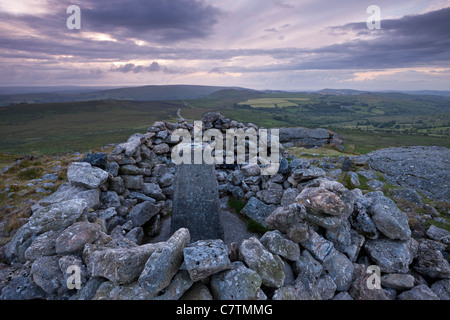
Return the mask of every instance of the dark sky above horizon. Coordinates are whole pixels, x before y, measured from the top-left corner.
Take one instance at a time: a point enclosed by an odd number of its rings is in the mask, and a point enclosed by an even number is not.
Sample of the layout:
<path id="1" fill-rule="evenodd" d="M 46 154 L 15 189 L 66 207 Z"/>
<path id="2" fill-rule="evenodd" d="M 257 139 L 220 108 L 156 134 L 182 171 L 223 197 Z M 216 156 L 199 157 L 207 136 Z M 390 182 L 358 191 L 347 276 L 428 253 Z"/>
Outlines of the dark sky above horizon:
<path id="1" fill-rule="evenodd" d="M 357 0 L 332 1 L 328 0 L 126 0 L 0 0 L 0 86 L 31 86 L 70 85 L 117 86 L 161 84 L 192 84 L 238 86 L 256 89 L 309 90 L 327 88 L 345 88 L 365 90 L 450 90 L 450 0 L 371 1 Z M 81 7 L 81 30 L 70 30 L 66 27 L 67 7 L 72 4 Z M 366 8 L 375 3 L 381 10 L 381 30 L 368 30 L 366 21 L 370 16 Z"/>

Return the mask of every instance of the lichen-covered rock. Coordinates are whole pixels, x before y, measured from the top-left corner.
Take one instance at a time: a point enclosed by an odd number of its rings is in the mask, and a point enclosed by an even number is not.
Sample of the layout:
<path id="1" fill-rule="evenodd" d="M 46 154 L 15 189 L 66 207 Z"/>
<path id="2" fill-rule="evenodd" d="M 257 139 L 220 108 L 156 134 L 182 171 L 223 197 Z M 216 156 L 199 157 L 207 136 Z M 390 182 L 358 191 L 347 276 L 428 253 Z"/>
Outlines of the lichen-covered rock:
<path id="1" fill-rule="evenodd" d="M 308 236 L 309 227 L 305 220 L 306 216 L 306 210 L 304 206 L 297 203 L 295 203 L 288 206 L 276 208 L 266 219 L 266 225 L 268 228 L 275 229 L 280 231 L 287 236 L 292 240 L 297 243 L 305 240 Z"/>
<path id="2" fill-rule="evenodd" d="M 149 244 L 128 248 L 106 248 L 102 250 L 98 250 L 94 251 L 89 254 L 85 254 L 87 262 L 88 270 L 92 277 L 100 276 L 105 278 L 114 283 L 121 284 L 130 284 L 136 281 L 139 277 L 144 268 L 146 262 L 153 253 L 162 247 L 165 243 L 158 243 L 154 244 Z"/>
<path id="3" fill-rule="evenodd" d="M 405 291 L 398 295 L 398 300 L 440 300 L 438 296 L 425 284 L 421 284 L 412 288 L 411 290 Z"/>
<path id="4" fill-rule="evenodd" d="M 372 219 L 376 226 L 379 231 L 380 231 L 387 237 L 394 240 L 396 239 L 401 240 L 408 240 L 411 236 L 411 231 L 409 227 L 409 223 L 408 218 L 397 206 L 394 201 L 384 196 L 374 198 L 371 208 Z"/>
<path id="5" fill-rule="evenodd" d="M 404 273 L 408 272 L 410 263 L 411 264 L 417 253 L 418 245 L 416 241 L 412 239 L 406 241 L 402 241 L 386 239 L 379 239 L 366 241 L 364 247 L 369 256 L 380 268 L 382 272 L 389 273 Z"/>
<path id="6" fill-rule="evenodd" d="M 403 290 L 401 291 L 412 289 L 414 286 L 414 278 L 412 275 L 408 274 L 386 274 L 381 277 L 381 285 L 384 287 L 391 288 L 397 290 Z"/>
<path id="7" fill-rule="evenodd" d="M 89 208 L 96 209 L 100 206 L 100 188 L 92 189 L 86 189 L 82 187 L 77 186 L 73 186 L 68 183 L 64 183 L 58 188 L 56 192 L 44 198 L 39 201 L 38 206 L 43 207 L 50 206 L 57 203 L 77 199 L 84 200 L 88 203 Z"/>
<path id="8" fill-rule="evenodd" d="M 290 286 L 285 286 L 280 288 L 275 291 L 273 296 L 273 300 L 323 300 L 320 294 L 320 290 L 318 286 L 317 279 L 310 274 L 304 274 L 304 275 L 296 279 L 294 285 Z"/>
<path id="9" fill-rule="evenodd" d="M 124 285 L 116 284 L 110 281 L 106 281 L 101 284 L 94 295 L 93 300 L 153 300 L 154 296 L 145 290 L 137 283 L 133 283 L 128 285 Z"/>
<path id="10" fill-rule="evenodd" d="M 169 285 L 173 277 L 177 272 L 183 260 L 183 249 L 190 243 L 190 237 L 189 230 L 183 228 L 175 232 L 168 241 L 154 252 L 152 254 L 145 264 L 144 269 L 139 277 L 139 284 L 147 291 L 151 294 L 155 295 Z"/>
<path id="11" fill-rule="evenodd" d="M 141 227 L 146 223 L 151 220 L 151 218 L 155 216 L 159 213 L 160 209 L 157 205 L 152 202 L 148 201 L 146 201 L 136 205 L 133 207 L 128 215 L 128 219 L 132 221 L 134 226 L 137 227 Z"/>
<path id="12" fill-rule="evenodd" d="M 46 293 L 51 294 L 56 292 L 61 286 L 65 285 L 63 273 L 61 271 L 59 265 L 59 256 L 45 256 L 37 258 L 32 265 L 30 273 L 34 282 L 43 289 Z"/>
<path id="13" fill-rule="evenodd" d="M 240 260 L 244 261 L 249 267 L 257 272 L 261 276 L 262 282 L 265 286 L 277 288 L 281 287 L 283 285 L 285 276 L 283 271 L 284 267 L 284 263 L 278 255 L 274 255 L 265 248 L 257 238 L 252 237 L 249 239 L 243 241 L 240 247 Z"/>
<path id="14" fill-rule="evenodd" d="M 224 270 L 230 268 L 231 264 L 228 254 L 228 249 L 222 240 L 200 240 L 192 244 L 191 244 L 184 248 L 184 262 L 191 278 L 193 281 L 197 281 Z"/>
<path id="15" fill-rule="evenodd" d="M 248 268 L 240 261 L 232 262 L 230 269 L 217 274 L 213 275 L 211 279 L 211 287 L 214 298 L 218 300 L 254 300 L 262 283 L 261 278 L 257 272 Z"/>
<path id="16" fill-rule="evenodd" d="M 93 189 L 97 188 L 108 180 L 108 173 L 101 169 L 96 167 L 92 167 L 89 163 L 83 162 L 75 162 L 70 165 L 67 172 L 67 176 L 69 181 L 72 185 L 77 186 L 83 187 L 89 189 Z"/>
<path id="17" fill-rule="evenodd" d="M 450 245 L 450 232 L 446 230 L 439 228 L 433 225 L 431 226 L 430 226 L 426 232 L 426 235 L 431 239 L 437 241 L 439 241 L 447 245 Z"/>
<path id="18" fill-rule="evenodd" d="M 98 239 L 100 235 L 100 225 L 94 223 L 84 222 L 78 222 L 65 229 L 58 237 L 55 242 L 55 249 L 57 254 L 70 254 L 78 252 L 81 252 L 83 248 L 86 243 L 92 243 Z"/>
<path id="19" fill-rule="evenodd" d="M 450 266 L 449 262 L 445 259 L 441 251 L 436 249 L 434 246 L 433 240 L 423 239 L 419 242 L 418 250 L 417 259 L 413 267 L 415 271 L 419 273 L 423 276 L 429 279 L 450 279 Z"/>
<path id="20" fill-rule="evenodd" d="M 33 261 L 42 256 L 51 256 L 56 254 L 55 244 L 56 240 L 63 230 L 55 231 L 51 230 L 42 234 L 37 237 L 25 251 L 25 258 L 30 261 Z"/>
<path id="21" fill-rule="evenodd" d="M 292 261 L 297 261 L 300 257 L 300 249 L 298 244 L 289 239 L 285 236 L 284 236 L 279 230 L 272 231 L 266 232 L 260 240 L 261 243 L 272 253 L 280 256 L 286 259 Z"/>
<path id="22" fill-rule="evenodd" d="M 352 263 L 345 255 L 338 251 L 334 249 L 334 254 L 323 262 L 323 268 L 331 277 L 335 283 L 337 291 L 347 291 L 350 287 L 352 283 L 354 274 L 354 267 Z"/>
<path id="23" fill-rule="evenodd" d="M 272 204 L 267 204 L 261 201 L 257 197 L 253 197 L 249 199 L 246 205 L 240 212 L 244 214 L 248 217 L 266 227 L 266 219 L 276 208 L 276 206 Z"/>
<path id="24" fill-rule="evenodd" d="M 48 207 L 44 207 L 33 213 L 33 214 L 28 223 L 28 227 L 34 234 L 40 234 L 52 230 L 59 230 L 67 227 L 74 223 L 83 214 L 87 214 L 89 207 L 86 201 L 78 199 L 74 199 L 54 204 Z"/>

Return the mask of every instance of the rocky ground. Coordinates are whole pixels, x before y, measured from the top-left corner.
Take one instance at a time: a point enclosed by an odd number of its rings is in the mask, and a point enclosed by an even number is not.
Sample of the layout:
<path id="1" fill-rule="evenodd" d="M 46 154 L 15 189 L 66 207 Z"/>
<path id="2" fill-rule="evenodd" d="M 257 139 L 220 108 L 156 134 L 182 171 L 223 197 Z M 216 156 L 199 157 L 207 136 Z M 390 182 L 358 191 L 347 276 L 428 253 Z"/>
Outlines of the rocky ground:
<path id="1" fill-rule="evenodd" d="M 144 134 L 135 134 L 126 142 L 105 153 L 92 153 L 67 163 L 67 170 L 48 195 L 35 202 L 31 199 L 29 213 L 22 216 L 17 228 L 3 231 L 5 243 L 0 251 L 0 299 L 288 299 L 346 300 L 375 299 L 421 300 L 426 299 L 450 299 L 449 228 L 449 207 L 445 176 L 440 188 L 429 188 L 426 180 L 438 179 L 448 173 L 448 149 L 387 149 L 364 156 L 350 156 L 322 157 L 308 152 L 301 158 L 294 156 L 296 149 L 283 149 L 280 171 L 275 176 L 261 176 L 259 165 L 216 166 L 216 174 L 223 211 L 225 239 L 213 239 L 191 242 L 189 230 L 182 228 L 173 234 L 169 233 L 175 167 L 170 160 L 170 133 L 177 128 L 192 130 L 192 124 L 181 120 L 177 123 L 157 122 Z M 256 127 L 225 119 L 219 114 L 209 114 L 203 119 L 204 127 L 218 129 Z M 81 272 L 81 290 L 69 289 L 67 283 L 69 266 L 77 266 Z M 433 166 L 422 159 L 433 157 L 438 174 L 432 170 Z M 394 179 L 390 173 L 401 162 L 397 176 L 405 178 Z M 380 270 L 380 278 L 374 278 L 371 270 Z M 420 179 L 408 179 L 418 172 L 422 172 Z"/>

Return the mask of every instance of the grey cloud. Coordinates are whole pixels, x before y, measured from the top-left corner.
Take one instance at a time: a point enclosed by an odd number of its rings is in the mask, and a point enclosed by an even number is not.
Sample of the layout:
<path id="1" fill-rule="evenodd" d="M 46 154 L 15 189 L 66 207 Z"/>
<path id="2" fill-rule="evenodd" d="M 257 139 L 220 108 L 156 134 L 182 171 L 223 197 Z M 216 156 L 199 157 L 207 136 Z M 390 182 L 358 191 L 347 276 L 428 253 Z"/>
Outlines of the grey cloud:
<path id="1" fill-rule="evenodd" d="M 182 69 L 169 68 L 169 67 L 161 65 L 157 62 L 153 62 L 148 66 L 136 65 L 132 63 L 129 63 L 122 66 L 117 67 L 113 67 L 109 70 L 115 72 L 129 73 L 131 72 L 135 73 L 150 72 L 154 73 L 155 72 L 162 72 L 168 74 L 187 73 L 187 71 Z"/>
<path id="2" fill-rule="evenodd" d="M 169 42 L 199 38 L 203 38 L 211 34 L 213 26 L 217 23 L 222 14 L 219 9 L 208 4 L 202 0 L 172 0 L 168 1 L 154 0 L 134 0 L 124 1 L 120 0 L 98 1 L 89 0 L 89 5 L 82 10 L 83 18 L 83 22 L 87 28 L 95 31 L 112 33 L 117 37 L 137 37 L 150 40 L 162 42 Z"/>

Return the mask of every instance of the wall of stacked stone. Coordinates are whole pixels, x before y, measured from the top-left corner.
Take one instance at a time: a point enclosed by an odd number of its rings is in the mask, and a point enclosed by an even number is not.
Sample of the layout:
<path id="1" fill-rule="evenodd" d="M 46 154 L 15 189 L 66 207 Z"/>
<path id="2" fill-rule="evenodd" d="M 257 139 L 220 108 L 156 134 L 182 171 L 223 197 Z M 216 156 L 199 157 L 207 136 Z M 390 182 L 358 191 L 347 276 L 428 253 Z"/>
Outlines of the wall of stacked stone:
<path id="1" fill-rule="evenodd" d="M 167 241 L 150 243 L 150 239 L 160 231 L 162 222 L 171 212 L 175 166 L 169 159 L 173 144 L 170 140 L 171 132 L 180 127 L 193 131 L 193 124 L 182 120 L 177 123 L 157 122 L 144 134 L 136 134 L 107 154 L 89 154 L 83 162 L 73 163 L 68 169 L 68 182 L 32 208 L 33 213 L 28 222 L 18 230 L 5 249 L 11 272 L 10 280 L 2 285 L 0 299 L 225 299 L 337 299 L 450 299 L 450 266 L 443 254 L 450 242 L 450 232 L 431 226 L 423 239 L 412 238 L 407 216 L 381 190 L 364 194 L 359 189 L 349 190 L 331 178 L 326 171 L 303 159 L 282 160 L 279 172 L 272 176 L 262 176 L 258 165 L 216 166 L 216 174 L 221 196 L 229 196 L 247 201 L 242 213 L 269 229 L 261 238 L 254 237 L 228 246 L 220 239 L 203 240 L 191 243 L 189 230 L 183 228 L 175 232 Z M 212 113 L 202 118 L 204 129 L 220 129 L 258 127 L 225 119 L 220 114 Z M 80 290 L 67 285 L 74 280 L 73 267 L 80 272 Z"/>

